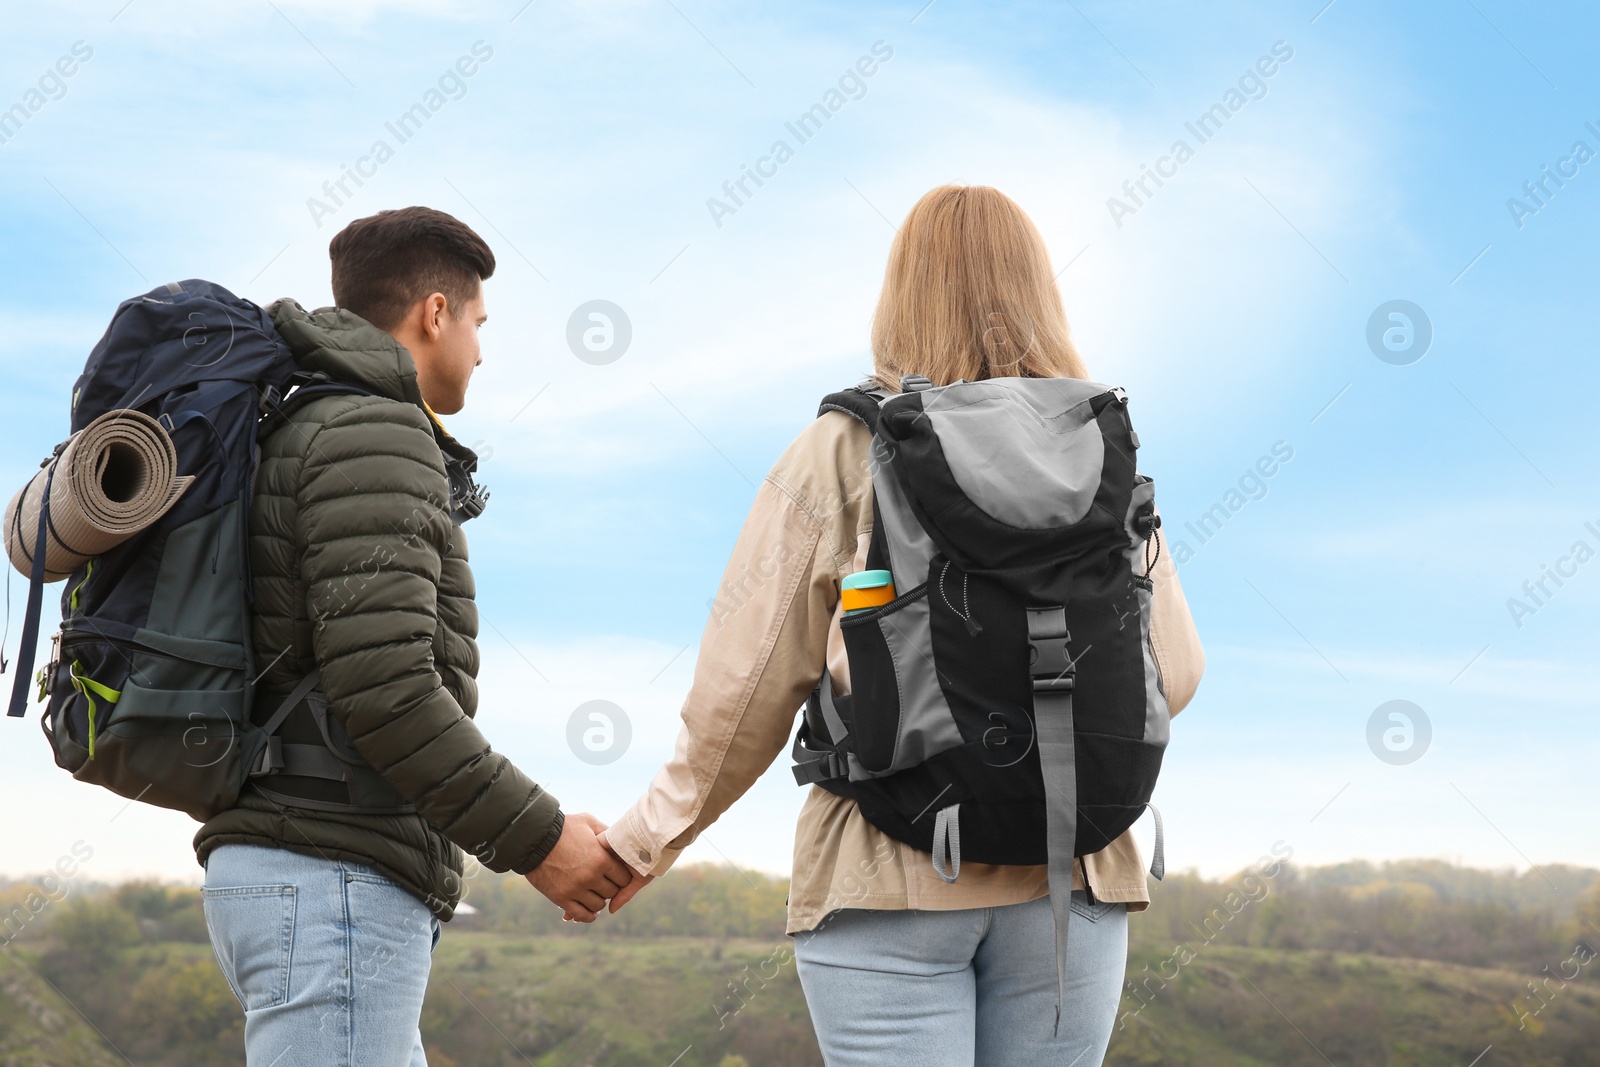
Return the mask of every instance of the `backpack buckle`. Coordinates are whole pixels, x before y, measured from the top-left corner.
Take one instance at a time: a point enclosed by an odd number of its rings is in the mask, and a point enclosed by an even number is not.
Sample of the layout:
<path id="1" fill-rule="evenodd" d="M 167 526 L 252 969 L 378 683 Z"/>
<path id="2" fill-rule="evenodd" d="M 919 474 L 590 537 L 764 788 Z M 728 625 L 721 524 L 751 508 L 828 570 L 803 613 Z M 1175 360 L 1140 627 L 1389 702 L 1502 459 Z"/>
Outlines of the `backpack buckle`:
<path id="1" fill-rule="evenodd" d="M 61 634 L 58 630 L 51 638 L 51 647 L 48 659 L 38 672 L 35 679 L 38 688 L 37 699 L 41 703 L 48 699 L 54 690 L 54 678 L 59 665 Z"/>
<path id="2" fill-rule="evenodd" d="M 282 748 L 282 742 L 280 737 L 276 735 L 267 737 L 267 742 L 262 751 L 261 758 L 257 766 L 251 770 L 249 776 L 253 778 L 262 777 L 283 771 L 285 764 Z"/>
<path id="3" fill-rule="evenodd" d="M 1070 672 L 1053 677 L 1033 676 L 1033 689 L 1034 693 L 1045 692 L 1071 692 L 1075 686 L 1074 675 Z"/>
<path id="4" fill-rule="evenodd" d="M 831 752 L 818 759 L 795 764 L 791 769 L 798 785 L 804 786 L 848 777 L 848 765 L 844 759 L 836 753 Z"/>
<path id="5" fill-rule="evenodd" d="M 490 494 L 487 488 L 473 481 L 471 475 L 458 468 L 452 468 L 449 472 L 451 476 L 452 510 L 452 519 L 455 525 L 460 525 L 482 514 L 486 507 Z"/>
<path id="6" fill-rule="evenodd" d="M 1034 693 L 1071 691 L 1074 687 L 1075 665 L 1069 647 L 1070 633 L 1066 627 L 1064 607 L 1027 608 L 1030 655 L 1029 670 Z"/>

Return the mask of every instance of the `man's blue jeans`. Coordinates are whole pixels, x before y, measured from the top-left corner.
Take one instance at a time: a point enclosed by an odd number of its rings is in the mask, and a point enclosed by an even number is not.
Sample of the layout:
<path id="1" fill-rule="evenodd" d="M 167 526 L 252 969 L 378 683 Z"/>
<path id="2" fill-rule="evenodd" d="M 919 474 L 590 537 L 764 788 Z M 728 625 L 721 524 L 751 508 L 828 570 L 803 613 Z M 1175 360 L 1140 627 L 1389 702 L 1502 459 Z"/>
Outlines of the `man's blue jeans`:
<path id="1" fill-rule="evenodd" d="M 1049 898 L 1009 906 L 942 911 L 844 909 L 832 914 L 818 929 L 794 935 L 798 972 L 827 1067 L 879 1067 L 886 1064 L 915 1064 L 919 1067 L 1098 1067 L 1107 1049 L 1121 995 L 1127 952 L 1127 905 L 1089 901 L 1082 890 L 1072 892 L 1073 916 L 1067 966 L 1067 1000 L 1062 1006 L 1059 1034 L 1054 1032 L 1057 995 L 1054 928 Z"/>
<path id="2" fill-rule="evenodd" d="M 356 862 L 318 858 L 271 847 L 227 844 L 210 853 L 206 866 L 203 910 L 220 967 L 244 1008 L 247 1063 L 252 1067 L 426 1067 L 418 1024 L 439 924 L 422 902 L 373 868 Z"/>

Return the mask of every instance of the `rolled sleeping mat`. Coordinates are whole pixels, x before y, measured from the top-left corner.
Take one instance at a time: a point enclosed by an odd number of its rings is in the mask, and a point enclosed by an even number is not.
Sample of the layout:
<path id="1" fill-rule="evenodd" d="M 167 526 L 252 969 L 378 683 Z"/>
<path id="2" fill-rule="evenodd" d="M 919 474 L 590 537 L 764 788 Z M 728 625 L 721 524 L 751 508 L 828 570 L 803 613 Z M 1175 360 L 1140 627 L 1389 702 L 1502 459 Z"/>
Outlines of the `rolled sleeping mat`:
<path id="1" fill-rule="evenodd" d="M 31 575 L 41 505 L 46 485 L 50 485 L 49 529 L 46 534 L 45 581 L 63 580 L 90 559 L 105 552 L 157 522 L 194 480 L 177 474 L 178 457 L 170 435 L 156 419 L 134 409 L 116 409 L 101 415 L 69 440 L 64 450 L 47 464 L 9 501 L 4 518 L 6 551 L 12 565 L 25 576 Z"/>

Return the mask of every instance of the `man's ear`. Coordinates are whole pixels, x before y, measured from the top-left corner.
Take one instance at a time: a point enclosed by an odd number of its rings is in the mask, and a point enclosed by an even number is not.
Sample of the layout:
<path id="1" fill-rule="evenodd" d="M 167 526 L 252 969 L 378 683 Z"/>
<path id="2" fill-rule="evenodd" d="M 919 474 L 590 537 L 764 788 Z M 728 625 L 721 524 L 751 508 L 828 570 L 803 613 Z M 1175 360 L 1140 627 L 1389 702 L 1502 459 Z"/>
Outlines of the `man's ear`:
<path id="1" fill-rule="evenodd" d="M 441 293 L 436 292 L 422 300 L 422 316 L 421 329 L 429 341 L 437 341 L 444 329 L 445 317 L 449 312 L 447 298 Z"/>

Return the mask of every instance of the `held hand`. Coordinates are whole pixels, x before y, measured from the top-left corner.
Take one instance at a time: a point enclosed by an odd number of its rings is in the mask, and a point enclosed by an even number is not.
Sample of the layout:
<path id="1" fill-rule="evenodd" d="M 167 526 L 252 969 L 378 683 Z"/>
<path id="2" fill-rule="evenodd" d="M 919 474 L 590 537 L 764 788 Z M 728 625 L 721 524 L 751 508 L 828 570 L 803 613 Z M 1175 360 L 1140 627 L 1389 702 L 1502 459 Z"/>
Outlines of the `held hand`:
<path id="1" fill-rule="evenodd" d="M 607 900 L 613 898 L 634 879 L 633 871 L 602 844 L 597 835 L 607 826 L 586 812 L 567 816 L 558 842 L 541 864 L 526 876 L 530 884 L 563 910 L 565 917 L 591 923 L 604 908 Z"/>
<path id="2" fill-rule="evenodd" d="M 632 881 L 626 886 L 614 897 L 609 901 L 609 912 L 615 914 L 647 885 L 654 880 L 654 875 L 641 875 L 635 872 Z M 609 851 L 611 847 L 605 833 L 601 832 L 597 837 Z"/>
<path id="3" fill-rule="evenodd" d="M 641 875 L 634 871 L 632 881 L 610 900 L 608 911 L 614 914 L 627 903 L 646 885 L 653 881 L 656 876 L 650 875 Z M 613 855 L 619 855 L 610 846 L 606 833 L 602 831 L 597 836 L 602 845 Z M 563 915 L 564 921 L 584 921 L 569 913 Z"/>

